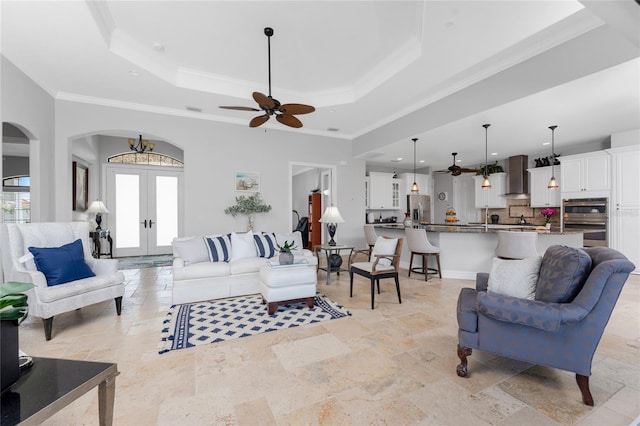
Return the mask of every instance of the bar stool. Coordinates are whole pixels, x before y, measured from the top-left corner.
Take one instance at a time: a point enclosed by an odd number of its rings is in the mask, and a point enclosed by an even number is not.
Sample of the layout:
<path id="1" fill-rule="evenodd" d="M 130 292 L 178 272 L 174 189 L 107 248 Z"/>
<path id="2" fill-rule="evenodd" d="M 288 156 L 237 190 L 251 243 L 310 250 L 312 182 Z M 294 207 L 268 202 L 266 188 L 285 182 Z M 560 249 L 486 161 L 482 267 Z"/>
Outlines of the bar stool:
<path id="1" fill-rule="evenodd" d="M 442 279 L 439 255 L 440 249 L 432 245 L 428 240 L 426 230 L 414 228 L 406 228 L 405 231 L 408 247 L 411 253 L 409 269 L 409 278 L 412 272 L 420 273 L 425 275 L 425 281 L 428 281 L 428 275 L 437 273 L 440 279 L 441 277 Z M 428 268 L 428 256 L 435 256 L 437 264 L 437 269 L 432 268 Z M 413 267 L 414 254 L 422 257 L 422 267 Z"/>
<path id="2" fill-rule="evenodd" d="M 500 258 L 507 259 L 522 259 L 528 257 L 535 257 L 539 256 L 537 249 L 538 232 L 504 231 L 498 231 L 498 242 L 495 251 L 495 255 Z"/>
<path id="3" fill-rule="evenodd" d="M 367 224 L 363 226 L 366 242 L 369 247 L 370 250 L 372 250 L 374 245 L 375 245 L 377 239 L 377 235 L 374 226 L 369 224 Z"/>

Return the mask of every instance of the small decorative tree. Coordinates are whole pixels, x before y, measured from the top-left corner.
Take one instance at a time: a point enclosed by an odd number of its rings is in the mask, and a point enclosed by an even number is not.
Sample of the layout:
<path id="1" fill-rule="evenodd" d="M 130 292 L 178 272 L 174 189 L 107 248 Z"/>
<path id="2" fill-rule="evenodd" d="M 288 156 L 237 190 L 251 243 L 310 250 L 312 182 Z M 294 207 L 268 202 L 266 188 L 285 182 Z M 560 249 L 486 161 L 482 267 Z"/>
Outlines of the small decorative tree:
<path id="1" fill-rule="evenodd" d="M 253 213 L 265 213 L 271 211 L 271 206 L 264 203 L 264 202 L 261 198 L 260 193 L 256 193 L 250 196 L 242 196 L 236 197 L 236 204 L 225 209 L 224 212 L 235 217 L 239 214 L 244 214 L 248 215 L 249 221 L 248 226 L 248 230 L 253 231 Z"/>

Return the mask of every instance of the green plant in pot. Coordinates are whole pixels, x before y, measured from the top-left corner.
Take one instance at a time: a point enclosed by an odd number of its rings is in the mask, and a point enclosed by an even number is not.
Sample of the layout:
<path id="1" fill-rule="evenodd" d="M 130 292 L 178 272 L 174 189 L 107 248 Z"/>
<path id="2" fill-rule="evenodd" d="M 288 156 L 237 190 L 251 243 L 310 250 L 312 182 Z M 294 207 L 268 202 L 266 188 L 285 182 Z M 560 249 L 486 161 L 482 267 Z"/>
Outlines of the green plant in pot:
<path id="1" fill-rule="evenodd" d="M 248 230 L 253 231 L 253 214 L 258 213 L 265 213 L 271 211 L 271 206 L 264 203 L 264 202 L 261 198 L 260 193 L 256 193 L 250 196 L 242 196 L 236 197 L 236 204 L 225 209 L 224 212 L 235 217 L 239 214 L 243 214 L 248 215 L 249 222 L 248 223 Z"/>
<path id="2" fill-rule="evenodd" d="M 0 371 L 1 391 L 3 391 L 13 384 L 19 378 L 19 347 L 18 326 L 28 317 L 28 296 L 23 293 L 34 287 L 32 283 L 14 282 L 8 282 L 0 285 Z"/>
<path id="3" fill-rule="evenodd" d="M 278 249 L 280 253 L 279 258 L 279 264 L 284 265 L 293 264 L 294 256 L 291 250 L 296 248 L 294 241 L 289 242 L 285 241 L 283 245 L 276 244 Z"/>

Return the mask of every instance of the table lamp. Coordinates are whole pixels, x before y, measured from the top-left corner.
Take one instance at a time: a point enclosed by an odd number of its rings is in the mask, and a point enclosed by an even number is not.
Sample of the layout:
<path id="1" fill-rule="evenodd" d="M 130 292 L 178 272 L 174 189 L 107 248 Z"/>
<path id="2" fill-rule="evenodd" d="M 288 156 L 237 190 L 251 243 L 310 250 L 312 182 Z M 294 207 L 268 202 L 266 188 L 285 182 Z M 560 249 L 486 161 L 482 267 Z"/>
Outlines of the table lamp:
<path id="1" fill-rule="evenodd" d="M 103 202 L 99 200 L 96 200 L 91 203 L 86 212 L 89 213 L 95 213 L 96 230 L 101 230 L 102 216 L 101 218 L 102 213 L 110 213 L 106 207 Z"/>
<path id="2" fill-rule="evenodd" d="M 331 239 L 328 244 L 335 247 L 336 243 L 333 239 L 337 229 L 337 223 L 341 223 L 345 221 L 340 214 L 336 206 L 328 206 L 324 212 L 320 220 L 320 222 L 327 224 L 327 228 L 329 235 Z"/>

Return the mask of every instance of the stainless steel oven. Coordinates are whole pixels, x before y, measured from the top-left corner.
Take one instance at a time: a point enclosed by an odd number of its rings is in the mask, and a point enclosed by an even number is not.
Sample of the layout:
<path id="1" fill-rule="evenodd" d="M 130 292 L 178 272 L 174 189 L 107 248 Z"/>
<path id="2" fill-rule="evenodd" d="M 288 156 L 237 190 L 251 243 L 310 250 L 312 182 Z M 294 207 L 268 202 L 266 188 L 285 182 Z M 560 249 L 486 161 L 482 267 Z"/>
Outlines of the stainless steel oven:
<path id="1" fill-rule="evenodd" d="M 563 199 L 563 224 L 565 229 L 577 229 L 585 231 L 583 238 L 583 245 L 586 247 L 601 246 L 608 247 L 608 198 L 586 198 L 584 199 Z"/>

